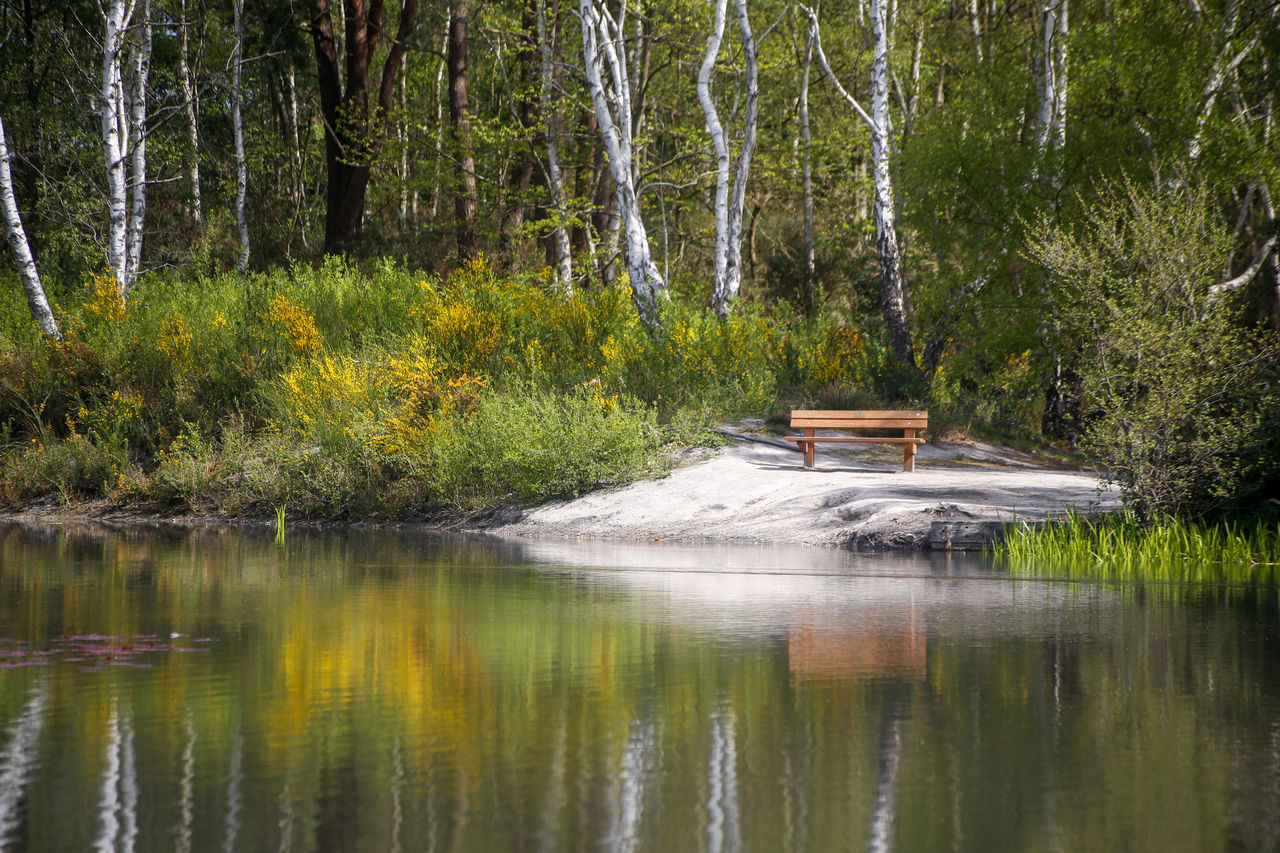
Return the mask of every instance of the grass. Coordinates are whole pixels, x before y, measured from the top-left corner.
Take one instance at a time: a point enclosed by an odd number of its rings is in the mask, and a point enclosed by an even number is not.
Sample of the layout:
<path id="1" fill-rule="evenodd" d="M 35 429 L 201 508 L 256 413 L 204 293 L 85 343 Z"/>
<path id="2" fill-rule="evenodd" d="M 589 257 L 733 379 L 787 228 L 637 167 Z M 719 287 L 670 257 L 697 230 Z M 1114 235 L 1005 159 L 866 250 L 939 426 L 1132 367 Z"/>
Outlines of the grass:
<path id="1" fill-rule="evenodd" d="M 1197 522 L 1166 518 L 1147 524 L 1127 513 L 1089 519 L 1073 514 L 1061 522 L 1038 528 L 1019 526 L 994 548 L 997 562 L 1016 574 L 1127 580 L 1153 580 L 1171 582 L 1265 584 L 1280 584 L 1280 523 L 1275 520 Z"/>

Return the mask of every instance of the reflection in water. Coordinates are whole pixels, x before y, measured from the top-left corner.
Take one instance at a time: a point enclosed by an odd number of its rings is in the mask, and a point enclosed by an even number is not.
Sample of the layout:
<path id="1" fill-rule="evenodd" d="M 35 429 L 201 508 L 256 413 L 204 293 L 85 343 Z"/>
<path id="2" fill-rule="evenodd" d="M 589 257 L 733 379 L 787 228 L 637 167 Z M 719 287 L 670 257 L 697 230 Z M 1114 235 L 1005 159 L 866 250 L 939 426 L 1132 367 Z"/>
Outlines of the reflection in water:
<path id="1" fill-rule="evenodd" d="M 223 848 L 226 853 L 233 853 L 237 848 L 237 840 L 240 828 L 241 792 L 243 777 L 243 757 L 244 739 L 241 730 L 241 715 L 238 707 L 232 710 L 234 720 L 229 738 L 229 766 L 227 788 L 227 803 L 225 821 L 225 842 Z M 283 532 L 282 527 L 278 532 L 277 540 Z"/>
<path id="2" fill-rule="evenodd" d="M 174 833 L 176 838 L 175 849 L 176 853 L 189 853 L 192 846 L 192 825 L 194 817 L 194 787 L 196 735 L 191 712 L 189 707 L 184 714 L 183 749 L 180 781 L 179 822 Z"/>
<path id="3" fill-rule="evenodd" d="M 708 836 L 708 850 L 712 853 L 720 853 L 724 850 L 736 851 L 741 848 L 738 806 L 738 765 L 735 748 L 735 738 L 732 711 L 722 699 L 712 718 L 711 748 L 709 757 Z"/>
<path id="4" fill-rule="evenodd" d="M 33 684 L 21 713 L 8 735 L 8 742 L 0 756 L 0 843 L 9 838 L 17 828 L 20 817 L 19 810 L 32 772 L 36 763 L 36 748 L 44 723 L 48 694 L 47 680 L 41 678 Z"/>
<path id="5" fill-rule="evenodd" d="M 873 853 L 881 853 L 892 849 L 891 836 L 896 807 L 898 772 L 902 746 L 899 714 L 896 706 L 885 718 L 878 751 L 877 774 L 874 805 L 871 822 L 869 850 Z"/>
<path id="6" fill-rule="evenodd" d="M 1272 849 L 1280 839 L 1280 675 L 1272 664 L 1280 635 L 1276 593 L 1011 582 L 982 566 L 900 555 L 883 559 L 819 550 L 530 545 L 358 534 L 292 535 L 282 549 L 268 535 L 0 529 L 0 812 L 0 846 L 7 850 L 541 850 L 1114 849 Z"/>

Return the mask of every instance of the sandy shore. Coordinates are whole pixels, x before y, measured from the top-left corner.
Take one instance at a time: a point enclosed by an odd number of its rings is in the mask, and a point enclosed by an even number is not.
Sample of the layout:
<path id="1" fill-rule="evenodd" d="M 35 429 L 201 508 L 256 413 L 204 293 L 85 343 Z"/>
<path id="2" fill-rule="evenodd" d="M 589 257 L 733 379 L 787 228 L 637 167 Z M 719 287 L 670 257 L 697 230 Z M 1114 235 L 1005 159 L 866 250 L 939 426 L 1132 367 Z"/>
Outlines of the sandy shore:
<path id="1" fill-rule="evenodd" d="M 1073 510 L 1087 514 L 1119 508 L 1119 496 L 1091 473 L 1055 470 L 1041 466 L 1034 457 L 985 444 L 922 445 L 915 473 L 902 473 L 898 447 L 846 445 L 843 451 L 819 448 L 816 471 L 803 470 L 799 452 L 772 444 L 736 441 L 672 472 L 668 476 L 533 509 L 487 529 L 489 533 L 524 538 L 759 543 L 829 546 L 863 549 L 898 549 L 923 547 L 933 522 L 1043 520 Z"/>
<path id="2" fill-rule="evenodd" d="M 915 473 L 901 472 L 901 451 L 895 446 L 857 444 L 820 447 L 816 470 L 804 470 L 795 446 L 757 436 L 714 450 L 702 448 L 688 451 L 683 465 L 664 477 L 529 509 L 500 511 L 481 518 L 426 521 L 290 521 L 290 527 L 321 529 L 333 527 L 485 534 L 536 548 L 574 540 L 640 545 L 654 542 L 829 547 L 860 550 L 905 550 L 925 547 L 934 522 L 980 527 L 985 522 L 1040 521 L 1074 510 L 1086 515 L 1120 508 L 1119 496 L 1093 473 L 1057 470 L 1044 465 L 1033 456 L 979 443 L 920 445 Z M 40 525 L 78 521 L 115 528 L 173 528 L 271 527 L 275 520 L 198 515 L 161 515 L 96 501 L 61 508 L 50 500 L 16 511 L 0 512 L 0 521 Z"/>

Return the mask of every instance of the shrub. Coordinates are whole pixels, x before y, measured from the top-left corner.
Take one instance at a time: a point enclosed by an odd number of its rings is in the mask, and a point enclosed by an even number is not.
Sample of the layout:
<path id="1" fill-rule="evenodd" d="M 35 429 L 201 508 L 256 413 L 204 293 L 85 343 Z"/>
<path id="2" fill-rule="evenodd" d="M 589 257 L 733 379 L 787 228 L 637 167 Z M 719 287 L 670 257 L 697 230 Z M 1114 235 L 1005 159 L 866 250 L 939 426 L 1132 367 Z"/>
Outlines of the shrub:
<path id="1" fill-rule="evenodd" d="M 603 395 L 586 388 L 567 393 L 549 393 L 522 386 L 509 392 L 485 394 L 472 414 L 448 421 L 423 450 L 430 458 L 424 468 L 430 492 L 452 506 L 471 509 L 513 502 L 530 504 L 549 499 L 575 497 L 593 489 L 628 482 L 655 470 L 655 452 L 660 442 L 646 410 L 633 401 Z"/>
<path id="2" fill-rule="evenodd" d="M 1083 355 L 1077 365 L 1086 418 L 1083 446 L 1097 456 L 1123 492 L 1129 506 L 1142 517 L 1181 514 L 1199 515 L 1249 501 L 1277 464 L 1274 430 L 1280 419 L 1279 353 L 1275 336 L 1243 328 L 1232 316 L 1229 304 L 1211 299 L 1210 288 L 1220 276 L 1230 237 L 1212 216 L 1205 186 L 1185 183 L 1155 191 L 1126 183 L 1106 188 L 1088 214 L 1083 232 L 1076 235 L 1042 220 L 1031 251 L 1056 279 L 1058 316 Z"/>

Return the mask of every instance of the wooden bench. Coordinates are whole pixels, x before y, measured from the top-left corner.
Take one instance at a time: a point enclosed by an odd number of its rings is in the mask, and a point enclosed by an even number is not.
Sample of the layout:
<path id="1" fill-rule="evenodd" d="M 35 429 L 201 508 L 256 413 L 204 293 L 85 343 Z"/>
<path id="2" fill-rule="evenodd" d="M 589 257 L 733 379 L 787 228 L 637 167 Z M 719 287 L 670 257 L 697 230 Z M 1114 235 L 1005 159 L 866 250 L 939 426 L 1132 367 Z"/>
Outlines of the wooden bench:
<path id="1" fill-rule="evenodd" d="M 928 411 L 850 411 L 828 410 L 793 410 L 791 418 L 791 428 L 803 430 L 801 435 L 786 436 L 784 440 L 797 442 L 804 453 L 804 468 L 813 469 L 816 444 L 820 442 L 841 443 L 897 443 L 903 446 L 903 471 L 913 472 L 917 445 L 924 443 L 924 439 L 917 437 L 917 431 L 928 428 Z M 816 429 L 858 430 L 869 429 L 879 430 L 902 429 L 902 436 L 887 437 L 871 436 L 816 436 Z"/>

